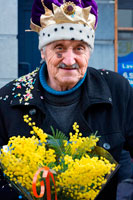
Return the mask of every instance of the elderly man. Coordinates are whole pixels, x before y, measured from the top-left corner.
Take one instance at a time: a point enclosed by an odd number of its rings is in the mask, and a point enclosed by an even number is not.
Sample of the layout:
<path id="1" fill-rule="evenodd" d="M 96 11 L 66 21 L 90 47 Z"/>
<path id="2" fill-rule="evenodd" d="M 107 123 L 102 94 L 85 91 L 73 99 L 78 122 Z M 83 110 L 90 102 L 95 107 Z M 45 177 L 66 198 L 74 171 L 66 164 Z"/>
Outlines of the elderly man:
<path id="1" fill-rule="evenodd" d="M 100 139 L 98 144 L 110 152 L 116 161 L 119 162 L 123 147 L 133 155 L 133 113 L 131 110 L 133 107 L 133 90 L 126 79 L 114 72 L 103 70 L 97 70 L 87 66 L 94 47 L 95 30 L 97 23 L 97 6 L 94 0 L 75 0 L 71 1 L 53 0 L 34 0 L 32 10 L 31 29 L 39 33 L 39 48 L 41 52 L 41 56 L 44 61 L 40 68 L 10 83 L 0 90 L 0 146 L 6 144 L 11 136 L 24 135 L 30 137 L 30 128 L 23 120 L 23 115 L 29 114 L 36 123 L 38 127 L 42 128 L 46 133 L 51 133 L 50 126 L 62 131 L 67 135 L 72 129 L 72 125 L 75 121 L 79 124 L 80 130 L 84 136 L 88 136 L 92 133 L 98 132 Z M 104 188 L 97 199 L 102 200 L 116 200 L 117 175 L 114 175 L 108 184 Z M 5 199 L 18 199 L 6 186 L 1 188 L 0 194 Z M 3 181 L 1 185 L 3 186 Z"/>

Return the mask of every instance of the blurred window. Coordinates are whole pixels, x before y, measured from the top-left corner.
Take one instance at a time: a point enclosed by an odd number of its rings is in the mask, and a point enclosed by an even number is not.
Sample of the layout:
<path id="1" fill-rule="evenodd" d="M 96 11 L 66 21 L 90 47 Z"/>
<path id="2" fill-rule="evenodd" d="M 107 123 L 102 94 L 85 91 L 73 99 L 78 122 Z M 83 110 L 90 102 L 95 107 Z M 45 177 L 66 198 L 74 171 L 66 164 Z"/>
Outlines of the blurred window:
<path id="1" fill-rule="evenodd" d="M 125 3 L 123 0 L 119 0 L 118 3 L 118 72 L 128 79 L 132 87 L 133 85 L 133 2 L 132 2 L 129 0 Z"/>

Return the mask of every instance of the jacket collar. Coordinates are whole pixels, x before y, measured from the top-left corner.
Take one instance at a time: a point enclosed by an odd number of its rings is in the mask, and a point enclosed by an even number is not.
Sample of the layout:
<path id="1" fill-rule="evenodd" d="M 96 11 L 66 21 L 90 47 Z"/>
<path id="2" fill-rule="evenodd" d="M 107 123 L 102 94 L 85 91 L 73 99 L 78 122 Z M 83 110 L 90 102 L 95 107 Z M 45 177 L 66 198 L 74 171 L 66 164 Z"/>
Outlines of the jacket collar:
<path id="1" fill-rule="evenodd" d="M 43 101 L 41 101 L 45 98 L 43 96 L 44 90 L 41 85 L 39 79 L 39 68 L 28 74 L 17 79 L 13 82 L 12 94 L 12 98 L 10 104 L 13 106 L 18 105 L 22 105 L 31 106 L 33 105 L 38 107 L 42 110 L 44 106 L 43 105 Z M 86 78 L 82 86 L 81 108 L 84 112 L 88 107 L 92 106 L 91 105 L 104 103 L 113 105 L 112 104 L 112 98 L 110 90 L 104 78 L 100 73 L 98 70 L 89 67 L 88 69 Z"/>
<path id="2" fill-rule="evenodd" d="M 82 106 L 82 110 L 84 110 L 84 111 L 89 107 L 96 104 L 107 104 L 112 105 L 112 97 L 110 89 L 105 79 L 101 73 L 100 72 L 100 71 L 90 67 L 88 69 L 88 73 L 86 79 L 84 83 L 82 99 L 82 103 L 83 101 L 84 103 Z"/>

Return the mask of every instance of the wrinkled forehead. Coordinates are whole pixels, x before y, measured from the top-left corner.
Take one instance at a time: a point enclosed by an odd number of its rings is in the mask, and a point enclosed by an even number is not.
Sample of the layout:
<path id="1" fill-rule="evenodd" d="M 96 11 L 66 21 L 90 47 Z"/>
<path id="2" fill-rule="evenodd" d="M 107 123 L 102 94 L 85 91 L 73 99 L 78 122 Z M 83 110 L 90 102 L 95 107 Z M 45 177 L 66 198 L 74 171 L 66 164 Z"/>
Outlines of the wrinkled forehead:
<path id="1" fill-rule="evenodd" d="M 79 45 L 87 47 L 90 47 L 86 42 L 77 40 L 74 41 L 70 40 L 58 40 L 53 42 L 52 42 L 46 45 L 45 47 L 52 47 L 58 45 L 68 47 L 74 47 Z"/>

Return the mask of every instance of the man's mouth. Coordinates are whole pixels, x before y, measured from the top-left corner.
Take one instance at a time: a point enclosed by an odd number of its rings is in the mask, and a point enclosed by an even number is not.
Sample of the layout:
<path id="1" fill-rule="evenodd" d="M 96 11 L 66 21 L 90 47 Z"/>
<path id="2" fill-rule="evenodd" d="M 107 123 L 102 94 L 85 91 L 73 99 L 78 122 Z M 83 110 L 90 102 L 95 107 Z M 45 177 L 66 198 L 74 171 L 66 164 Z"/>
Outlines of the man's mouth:
<path id="1" fill-rule="evenodd" d="M 63 63 L 62 63 L 58 65 L 58 68 L 64 69 L 68 70 L 79 69 L 79 65 L 76 63 L 72 65 L 69 66 Z"/>

